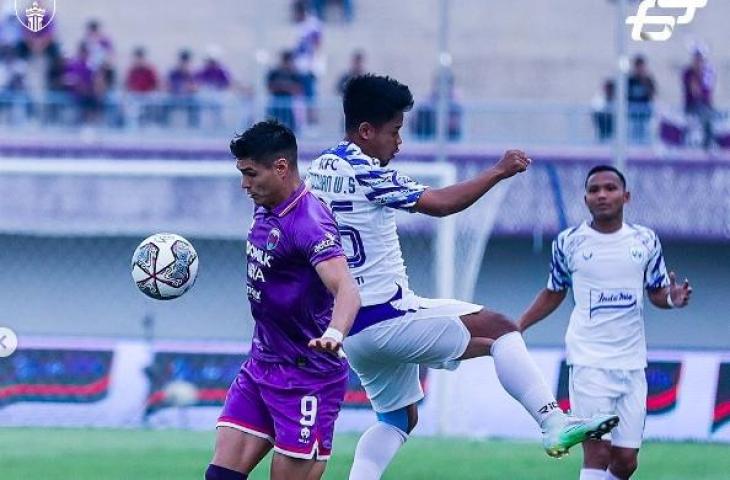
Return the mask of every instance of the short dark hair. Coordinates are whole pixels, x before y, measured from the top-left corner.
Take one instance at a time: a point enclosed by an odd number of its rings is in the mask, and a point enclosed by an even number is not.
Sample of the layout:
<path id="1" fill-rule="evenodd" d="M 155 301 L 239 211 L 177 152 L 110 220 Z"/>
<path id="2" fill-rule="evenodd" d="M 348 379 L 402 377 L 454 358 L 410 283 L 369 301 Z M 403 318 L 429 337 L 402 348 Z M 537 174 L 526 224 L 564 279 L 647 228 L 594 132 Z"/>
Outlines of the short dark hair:
<path id="1" fill-rule="evenodd" d="M 370 74 L 352 77 L 346 84 L 343 99 L 343 106 L 345 117 L 346 130 L 350 131 L 359 127 L 360 123 L 367 122 L 378 127 L 391 120 L 399 113 L 409 111 L 413 106 L 413 97 L 408 87 L 389 77 Z"/>
<path id="2" fill-rule="evenodd" d="M 284 157 L 293 169 L 297 170 L 297 143 L 294 133 L 284 125 L 275 120 L 267 120 L 255 124 L 243 133 L 234 137 L 230 144 L 230 151 L 236 159 L 250 159 L 254 162 L 270 168 L 275 160 Z"/>
<path id="3" fill-rule="evenodd" d="M 584 187 L 587 188 L 588 181 L 592 175 L 597 173 L 606 171 L 615 173 L 619 178 L 625 191 L 627 185 L 625 177 L 622 172 L 615 167 L 610 165 L 599 165 L 590 169 L 586 177 Z"/>

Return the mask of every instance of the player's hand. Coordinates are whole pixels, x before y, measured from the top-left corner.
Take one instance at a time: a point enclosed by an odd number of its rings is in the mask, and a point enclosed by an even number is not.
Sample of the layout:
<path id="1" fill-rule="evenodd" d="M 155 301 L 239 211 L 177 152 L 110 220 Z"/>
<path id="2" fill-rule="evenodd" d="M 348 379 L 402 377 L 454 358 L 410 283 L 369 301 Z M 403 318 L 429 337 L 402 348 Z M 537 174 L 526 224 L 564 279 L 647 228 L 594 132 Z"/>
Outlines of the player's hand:
<path id="1" fill-rule="evenodd" d="M 526 154 L 526 153 L 520 150 L 507 150 L 503 156 L 494 168 L 500 173 L 501 177 L 506 179 L 526 170 L 531 163 L 531 159 Z"/>
<path id="2" fill-rule="evenodd" d="M 330 353 L 336 355 L 340 355 L 342 344 L 337 340 L 330 337 L 323 336 L 323 337 L 316 338 L 309 341 L 308 346 L 313 349 L 322 352 Z"/>
<path id="3" fill-rule="evenodd" d="M 686 306 L 689 302 L 691 294 L 693 290 L 689 283 L 688 279 L 685 278 L 683 284 L 677 286 L 676 280 L 676 276 L 674 272 L 669 272 L 669 278 L 670 282 L 669 287 L 669 294 L 676 309 L 677 308 L 681 308 Z"/>

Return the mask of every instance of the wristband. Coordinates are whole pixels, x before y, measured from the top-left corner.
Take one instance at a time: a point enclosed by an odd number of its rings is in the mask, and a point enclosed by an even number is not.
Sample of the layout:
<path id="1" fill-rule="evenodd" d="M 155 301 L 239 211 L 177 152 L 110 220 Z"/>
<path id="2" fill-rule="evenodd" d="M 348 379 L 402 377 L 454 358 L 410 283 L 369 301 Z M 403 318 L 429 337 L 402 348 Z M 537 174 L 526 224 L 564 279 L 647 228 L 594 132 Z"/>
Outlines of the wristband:
<path id="1" fill-rule="evenodd" d="M 323 333 L 322 338 L 329 338 L 341 343 L 343 342 L 344 337 L 343 333 L 336 329 L 332 327 L 328 327 L 326 331 Z"/>
<path id="2" fill-rule="evenodd" d="M 667 296 L 666 301 L 669 307 L 669 308 L 673 309 L 676 308 L 676 307 L 672 300 L 671 295 L 671 291 Z"/>

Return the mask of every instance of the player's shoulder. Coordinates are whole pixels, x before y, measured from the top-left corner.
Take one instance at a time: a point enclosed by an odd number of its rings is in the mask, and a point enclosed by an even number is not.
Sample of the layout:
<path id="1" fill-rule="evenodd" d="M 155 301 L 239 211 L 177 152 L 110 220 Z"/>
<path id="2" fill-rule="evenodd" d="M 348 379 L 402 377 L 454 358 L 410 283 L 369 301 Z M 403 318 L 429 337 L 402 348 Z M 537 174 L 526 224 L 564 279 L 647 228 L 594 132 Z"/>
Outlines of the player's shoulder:
<path id="1" fill-rule="evenodd" d="M 635 239 L 649 247 L 655 246 L 658 241 L 658 235 L 652 229 L 642 225 L 633 223 L 625 223 L 626 228 L 631 238 Z"/>
<path id="2" fill-rule="evenodd" d="M 327 161 L 333 162 L 337 162 L 337 167 L 343 166 L 350 167 L 354 170 L 371 169 L 377 165 L 376 161 L 371 157 L 363 153 L 361 149 L 355 144 L 351 142 L 343 141 L 331 148 L 324 150 L 314 162 L 313 165 L 323 168 Z"/>
<path id="3" fill-rule="evenodd" d="M 588 228 L 586 222 L 581 223 L 581 224 L 564 229 L 558 234 L 555 240 L 555 243 L 559 250 L 566 254 L 571 251 L 572 251 L 588 239 L 589 233 L 586 229 Z"/>

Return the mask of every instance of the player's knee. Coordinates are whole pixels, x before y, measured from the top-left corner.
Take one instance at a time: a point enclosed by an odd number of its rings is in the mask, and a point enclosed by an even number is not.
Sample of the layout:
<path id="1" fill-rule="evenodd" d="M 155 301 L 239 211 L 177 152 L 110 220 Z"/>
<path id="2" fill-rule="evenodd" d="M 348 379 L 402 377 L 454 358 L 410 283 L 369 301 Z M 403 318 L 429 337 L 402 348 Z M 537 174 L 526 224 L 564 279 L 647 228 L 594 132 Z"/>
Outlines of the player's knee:
<path id="1" fill-rule="evenodd" d="M 475 314 L 463 317 L 463 321 L 470 333 L 472 337 L 481 337 L 495 339 L 512 332 L 518 331 L 517 327 L 513 321 L 503 314 L 484 309 Z"/>
<path id="2" fill-rule="evenodd" d="M 243 480 L 247 479 L 247 475 L 243 473 L 232 470 L 210 463 L 205 473 L 205 480 Z"/>

